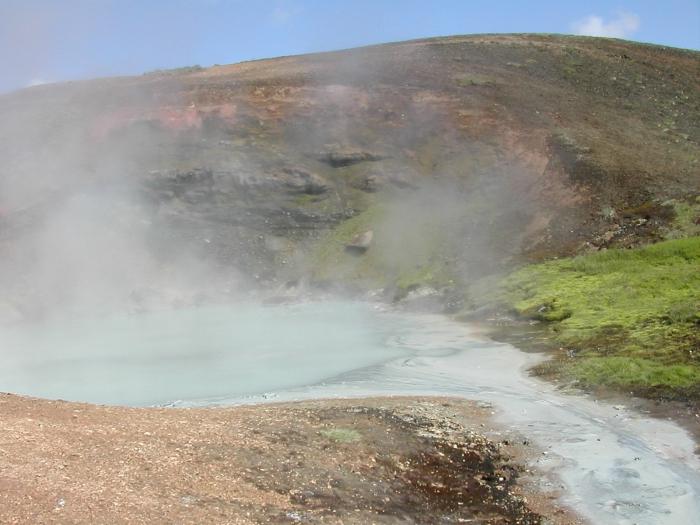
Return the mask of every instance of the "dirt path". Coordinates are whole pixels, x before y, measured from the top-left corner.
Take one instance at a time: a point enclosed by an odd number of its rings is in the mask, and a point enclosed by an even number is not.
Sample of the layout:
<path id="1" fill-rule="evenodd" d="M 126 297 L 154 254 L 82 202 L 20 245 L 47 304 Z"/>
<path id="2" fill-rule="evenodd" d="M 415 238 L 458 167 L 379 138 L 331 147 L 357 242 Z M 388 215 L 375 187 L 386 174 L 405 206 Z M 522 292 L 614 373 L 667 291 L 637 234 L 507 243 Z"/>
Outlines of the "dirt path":
<path id="1" fill-rule="evenodd" d="M 4 394 L 0 399 L 0 523 L 108 523 L 125 522 L 210 523 L 543 523 L 579 523 L 564 509 L 557 506 L 553 495 L 534 494 L 524 464 L 529 447 L 507 441 L 498 444 L 483 437 L 497 431 L 489 419 L 490 411 L 467 401 L 442 398 L 378 398 L 208 409 L 134 409 L 38 400 Z"/>

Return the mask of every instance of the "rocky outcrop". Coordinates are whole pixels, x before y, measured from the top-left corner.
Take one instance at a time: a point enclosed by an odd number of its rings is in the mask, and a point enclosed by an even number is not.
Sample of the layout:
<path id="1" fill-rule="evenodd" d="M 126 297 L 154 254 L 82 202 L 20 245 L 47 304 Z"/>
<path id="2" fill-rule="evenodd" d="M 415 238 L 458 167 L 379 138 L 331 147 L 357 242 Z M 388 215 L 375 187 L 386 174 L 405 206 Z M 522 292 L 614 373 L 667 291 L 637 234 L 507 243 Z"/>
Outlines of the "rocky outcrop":
<path id="1" fill-rule="evenodd" d="M 338 149 L 333 150 L 325 151 L 321 152 L 317 159 L 320 161 L 326 163 L 335 168 L 344 167 L 363 162 L 373 162 L 382 160 L 386 158 L 385 156 L 370 152 L 360 150 Z"/>
<path id="2" fill-rule="evenodd" d="M 323 178 L 302 168 L 294 167 L 284 167 L 280 173 L 273 176 L 272 180 L 280 185 L 279 187 L 293 193 L 313 195 L 319 195 L 328 191 L 328 184 Z"/>

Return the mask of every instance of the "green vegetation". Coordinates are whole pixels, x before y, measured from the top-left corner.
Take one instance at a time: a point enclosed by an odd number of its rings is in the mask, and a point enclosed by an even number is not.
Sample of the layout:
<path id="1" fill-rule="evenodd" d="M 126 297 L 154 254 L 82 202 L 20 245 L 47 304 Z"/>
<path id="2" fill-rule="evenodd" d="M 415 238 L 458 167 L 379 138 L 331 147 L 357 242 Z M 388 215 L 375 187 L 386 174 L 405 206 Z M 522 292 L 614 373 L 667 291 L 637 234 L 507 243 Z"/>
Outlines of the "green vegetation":
<path id="1" fill-rule="evenodd" d="M 340 443 L 353 443 L 359 441 L 361 438 L 361 434 L 355 430 L 351 429 L 341 428 L 334 428 L 332 429 L 325 429 L 320 431 L 321 435 L 335 442 Z"/>
<path id="2" fill-rule="evenodd" d="M 627 388 L 659 388 L 679 392 L 700 386 L 700 236 L 668 241 L 633 250 L 611 250 L 583 256 L 528 266 L 519 270 L 503 282 L 503 301 L 523 316 L 547 322 L 555 340 L 572 352 L 577 358 L 562 361 L 560 371 L 587 385 L 602 384 Z"/>
<path id="3" fill-rule="evenodd" d="M 432 261 L 412 268 L 404 268 L 398 276 L 395 283 L 400 295 L 404 295 L 414 289 L 424 285 L 438 289 L 453 283 L 451 273 L 446 265 L 436 264 Z"/>
<path id="4" fill-rule="evenodd" d="M 673 207 L 675 214 L 675 219 L 672 226 L 666 234 L 666 238 L 674 239 L 692 236 L 700 235 L 700 195 L 687 201 L 679 201 L 675 200 L 665 203 Z"/>
<path id="5" fill-rule="evenodd" d="M 345 246 L 350 243 L 354 236 L 370 229 L 381 220 L 385 212 L 384 208 L 378 205 L 372 205 L 364 211 L 343 222 L 326 234 L 316 246 L 311 254 L 312 276 L 317 280 L 337 280 L 364 281 L 371 285 L 380 285 L 382 281 L 382 275 L 374 263 L 371 248 L 366 256 L 359 258 L 354 257 L 345 252 Z"/>
<path id="6" fill-rule="evenodd" d="M 681 388 L 689 388 L 697 384 L 700 380 L 700 373 L 697 367 L 685 365 L 663 365 L 651 360 L 641 358 L 609 356 L 611 357 L 594 357 L 583 360 L 574 366 L 575 375 L 584 383 L 592 385 L 599 384 L 621 387 L 637 386 L 650 387 L 662 385 L 668 385 Z"/>
<path id="7" fill-rule="evenodd" d="M 409 231 L 395 224 L 402 219 L 401 203 L 389 202 L 374 202 L 366 210 L 343 222 L 325 235 L 315 246 L 309 257 L 313 278 L 318 281 L 331 281 L 353 283 L 365 289 L 376 288 L 394 288 L 399 299 L 412 290 L 420 286 L 429 286 L 437 289 L 454 284 L 447 234 L 440 218 L 434 215 L 417 213 L 412 217 L 413 223 Z M 374 240 L 367 252 L 359 256 L 347 252 L 345 248 L 355 236 L 369 230 L 373 230 Z"/>
<path id="8" fill-rule="evenodd" d="M 294 204 L 302 208 L 312 206 L 317 203 L 323 200 L 323 196 L 314 195 L 310 194 L 300 194 L 294 198 Z"/>

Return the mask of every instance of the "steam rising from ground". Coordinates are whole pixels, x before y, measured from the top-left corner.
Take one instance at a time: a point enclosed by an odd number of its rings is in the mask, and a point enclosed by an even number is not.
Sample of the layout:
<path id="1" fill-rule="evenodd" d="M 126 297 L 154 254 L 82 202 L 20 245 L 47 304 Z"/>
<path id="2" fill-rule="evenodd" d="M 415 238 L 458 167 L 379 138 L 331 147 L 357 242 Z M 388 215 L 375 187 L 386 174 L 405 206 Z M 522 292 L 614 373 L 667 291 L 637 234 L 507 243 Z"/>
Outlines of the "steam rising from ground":
<path id="1" fill-rule="evenodd" d="M 533 204 L 524 195 L 518 195 L 512 179 L 507 173 L 494 172 L 473 177 L 466 187 L 454 181 L 433 180 L 399 199 L 392 200 L 378 226 L 379 237 L 386 240 L 377 246 L 383 260 L 393 266 L 399 266 L 406 261 L 433 261 L 452 266 L 454 276 L 466 281 L 492 273 L 494 267 L 503 267 L 511 256 L 519 251 L 525 232 L 523 227 L 529 220 Z"/>
<path id="2" fill-rule="evenodd" d="M 1 317 L 32 319 L 79 312 L 138 311 L 232 299 L 253 281 L 269 287 L 314 274 L 313 244 L 334 226 L 366 209 L 373 217 L 364 226 L 374 231 L 375 241 L 365 258 L 334 260 L 327 277 L 341 282 L 357 270 L 358 265 L 375 266 L 391 281 L 411 273 L 440 274 L 441 283 L 456 287 L 498 269 L 519 249 L 535 208 L 526 186 L 533 181 L 520 167 L 510 164 L 494 144 L 471 144 L 459 132 L 450 111 L 451 97 L 421 88 L 421 78 L 412 91 L 398 93 L 382 81 L 393 74 L 386 58 L 372 50 L 317 58 L 312 79 L 302 88 L 261 84 L 226 100 L 200 101 L 196 90 L 173 75 L 37 87 L 0 98 L 0 155 L 5 161 L 0 168 L 0 282 L 4 295 Z M 383 159 L 340 168 L 323 163 L 323 155 L 344 149 Z M 421 55 L 402 59 L 424 61 L 431 57 Z M 284 120 L 276 116 L 286 106 Z"/>
<path id="3" fill-rule="evenodd" d="M 35 109 L 36 101 L 27 92 L 0 98 L 0 110 L 5 117 L 0 128 L 5 162 L 0 169 L 0 282 L 4 296 L 0 317 L 35 320 L 54 315 L 105 313 L 111 311 L 148 309 L 194 303 L 208 296 L 229 294 L 238 277 L 234 268 L 223 268 L 202 258 L 197 244 L 178 237 L 164 215 L 163 206 L 148 192 L 144 177 L 164 158 L 175 155 L 179 142 L 178 137 L 149 122 L 149 115 L 157 114 L 158 107 L 148 89 L 134 90 L 128 86 L 111 92 L 94 85 L 94 93 L 83 87 L 58 86 L 42 88 L 56 91 L 37 98 L 47 105 Z M 111 95 L 125 99 L 124 105 L 139 116 L 122 118 L 123 129 L 109 129 L 109 123 L 90 114 Z M 175 90 L 170 81 L 166 91 Z"/>

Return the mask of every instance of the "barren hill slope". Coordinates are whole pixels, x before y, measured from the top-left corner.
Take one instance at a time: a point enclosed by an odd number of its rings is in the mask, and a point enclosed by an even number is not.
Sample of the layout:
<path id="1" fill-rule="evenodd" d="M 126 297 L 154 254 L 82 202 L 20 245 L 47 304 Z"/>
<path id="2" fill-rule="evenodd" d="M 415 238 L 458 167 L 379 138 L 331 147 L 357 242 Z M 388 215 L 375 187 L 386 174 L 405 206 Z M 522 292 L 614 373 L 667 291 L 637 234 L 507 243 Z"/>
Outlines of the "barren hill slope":
<path id="1" fill-rule="evenodd" d="M 208 68 L 192 67 L 131 77 L 41 86 L 0 96 L 0 250 L 5 268 L 3 286 L 24 310 L 38 310 L 45 290 L 59 283 L 65 300 L 71 278 L 79 282 L 104 270 L 132 300 L 143 300 L 144 287 L 157 288 L 153 275 L 178 275 L 173 281 L 191 283 L 203 263 L 228 291 L 244 283 L 274 285 L 306 278 L 318 284 L 351 283 L 358 289 L 381 289 L 395 298 L 422 281 L 459 290 L 475 279 L 509 269 L 518 264 L 613 246 L 630 246 L 662 239 L 673 223 L 678 203 L 691 202 L 700 190 L 700 53 L 606 39 L 535 35 L 483 35 L 422 40 L 329 53 L 266 60 Z M 355 237 L 371 230 L 372 249 L 360 256 L 344 249 Z M 35 268 L 42 249 L 54 254 L 49 267 Z"/>

